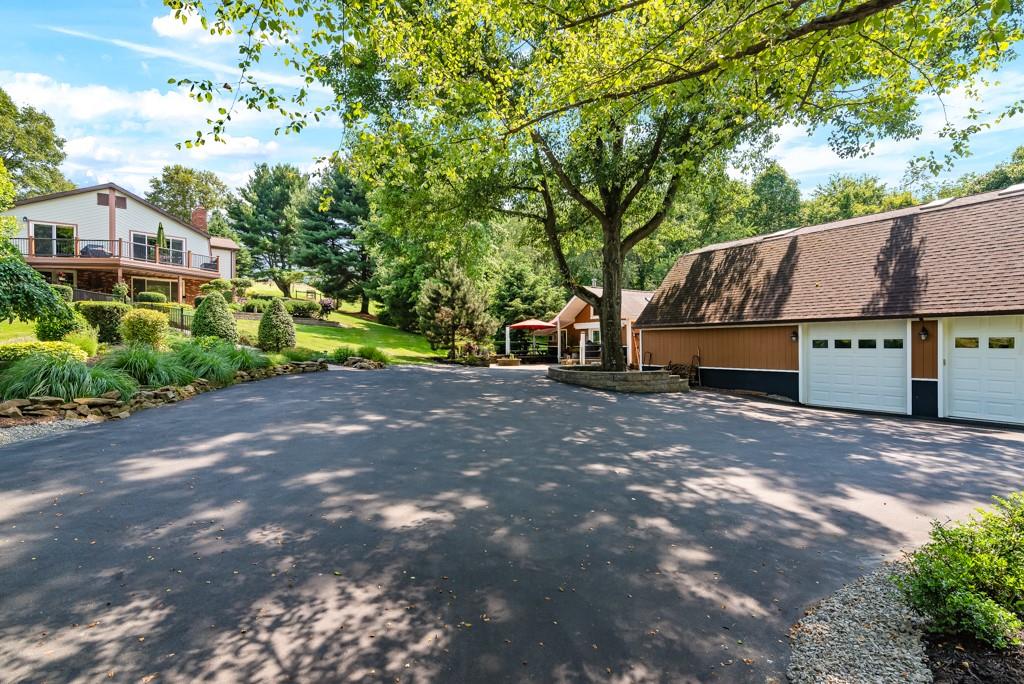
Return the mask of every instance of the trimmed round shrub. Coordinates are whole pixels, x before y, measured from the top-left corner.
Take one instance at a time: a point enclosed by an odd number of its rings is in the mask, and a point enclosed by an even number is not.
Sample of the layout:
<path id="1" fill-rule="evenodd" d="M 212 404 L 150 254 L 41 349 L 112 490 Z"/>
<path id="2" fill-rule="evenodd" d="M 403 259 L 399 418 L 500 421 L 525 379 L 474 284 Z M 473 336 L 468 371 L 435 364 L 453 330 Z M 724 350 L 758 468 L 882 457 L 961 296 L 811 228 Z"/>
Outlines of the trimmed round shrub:
<path id="1" fill-rule="evenodd" d="M 229 280 L 221 278 L 216 278 L 199 286 L 199 291 L 205 295 L 215 292 L 219 293 L 227 299 L 231 298 L 233 287 Z"/>
<path id="2" fill-rule="evenodd" d="M 166 295 L 160 292 L 145 291 L 137 294 L 135 298 L 135 302 L 146 303 L 165 303 L 168 301 Z"/>
<path id="3" fill-rule="evenodd" d="M 321 309 L 319 302 L 312 300 L 288 300 L 284 303 L 289 314 L 295 317 L 315 318 L 320 315 Z"/>
<path id="4" fill-rule="evenodd" d="M 95 397 L 115 389 L 124 401 L 137 393 L 137 383 L 123 372 L 108 368 L 87 366 L 83 361 L 69 356 L 54 358 L 39 354 L 33 354 L 14 362 L 0 377 L 0 400 L 22 399 L 34 396 L 57 396 L 67 401 L 81 397 Z"/>
<path id="5" fill-rule="evenodd" d="M 8 366 L 21 359 L 34 354 L 51 359 L 71 358 L 80 361 L 85 361 L 87 357 L 86 353 L 76 345 L 63 341 L 48 341 L 46 342 L 28 342 L 0 344 L 0 369 Z"/>
<path id="6" fill-rule="evenodd" d="M 69 303 L 73 301 L 73 289 L 71 286 L 60 284 L 54 284 L 50 286 L 64 301 Z"/>
<path id="7" fill-rule="evenodd" d="M 132 310 L 131 306 L 122 302 L 81 301 L 76 303 L 76 308 L 86 319 L 89 325 L 98 329 L 98 337 L 100 342 L 115 344 L 121 343 L 120 327 L 121 321 L 126 314 Z"/>
<path id="8" fill-rule="evenodd" d="M 205 297 L 195 311 L 192 326 L 192 335 L 200 337 L 215 337 L 235 343 L 238 337 L 236 324 L 224 298 L 219 292 L 213 292 Z"/>
<path id="9" fill-rule="evenodd" d="M 151 346 L 143 344 L 131 344 L 104 357 L 98 365 L 107 368 L 119 370 L 134 378 L 139 384 L 148 386 L 187 385 L 196 379 L 195 374 L 181 363 L 177 356 L 171 353 L 159 351 Z"/>
<path id="10" fill-rule="evenodd" d="M 280 299 L 274 299 L 262 316 L 258 328 L 257 346 L 264 351 L 278 351 L 295 345 L 295 328 L 291 317 Z"/>
<path id="11" fill-rule="evenodd" d="M 120 332 L 123 340 L 129 344 L 143 344 L 158 347 L 162 345 L 168 334 L 169 330 L 168 316 L 160 311 L 143 308 L 137 308 L 127 313 L 121 321 Z"/>
<path id="12" fill-rule="evenodd" d="M 90 326 L 83 316 L 69 306 L 63 305 L 61 311 L 55 315 L 46 315 L 37 319 L 35 325 L 35 334 L 38 339 L 44 341 L 55 341 L 64 339 L 69 333 L 87 331 Z"/>
<path id="13" fill-rule="evenodd" d="M 201 304 L 205 297 L 204 295 L 198 295 L 194 297 L 193 302 L 193 307 L 198 308 Z"/>

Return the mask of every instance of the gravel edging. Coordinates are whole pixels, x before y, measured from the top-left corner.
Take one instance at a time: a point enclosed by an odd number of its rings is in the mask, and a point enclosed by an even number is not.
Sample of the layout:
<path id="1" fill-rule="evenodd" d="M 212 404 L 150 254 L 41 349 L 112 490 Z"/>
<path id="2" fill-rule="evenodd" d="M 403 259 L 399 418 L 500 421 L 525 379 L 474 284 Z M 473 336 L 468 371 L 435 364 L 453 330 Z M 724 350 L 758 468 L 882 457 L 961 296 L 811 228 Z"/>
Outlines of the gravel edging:
<path id="1" fill-rule="evenodd" d="M 92 423 L 87 420 L 56 420 L 52 421 L 19 425 L 0 429 L 0 447 L 2 447 L 19 442 L 38 438 L 81 427 Z"/>
<path id="2" fill-rule="evenodd" d="M 923 635 L 924 618 L 906 604 L 891 577 L 904 571 L 899 563 L 885 563 L 874 571 L 845 586 L 813 606 L 792 629 L 790 635 L 792 650 L 787 674 L 790 681 L 799 684 L 849 684 L 862 682 L 927 684 L 933 682 L 933 675 L 927 664 Z"/>

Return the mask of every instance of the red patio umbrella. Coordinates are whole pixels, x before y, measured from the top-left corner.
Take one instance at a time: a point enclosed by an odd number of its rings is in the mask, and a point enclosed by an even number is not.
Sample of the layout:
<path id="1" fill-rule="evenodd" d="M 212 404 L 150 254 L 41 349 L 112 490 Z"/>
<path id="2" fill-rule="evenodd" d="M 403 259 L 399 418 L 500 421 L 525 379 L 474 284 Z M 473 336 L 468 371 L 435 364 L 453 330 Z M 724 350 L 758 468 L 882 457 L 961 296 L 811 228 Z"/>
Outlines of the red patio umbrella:
<path id="1" fill-rule="evenodd" d="M 536 331 L 549 329 L 553 329 L 556 327 L 549 322 L 536 319 L 529 319 L 509 325 L 508 328 L 515 330 L 527 330 Z"/>

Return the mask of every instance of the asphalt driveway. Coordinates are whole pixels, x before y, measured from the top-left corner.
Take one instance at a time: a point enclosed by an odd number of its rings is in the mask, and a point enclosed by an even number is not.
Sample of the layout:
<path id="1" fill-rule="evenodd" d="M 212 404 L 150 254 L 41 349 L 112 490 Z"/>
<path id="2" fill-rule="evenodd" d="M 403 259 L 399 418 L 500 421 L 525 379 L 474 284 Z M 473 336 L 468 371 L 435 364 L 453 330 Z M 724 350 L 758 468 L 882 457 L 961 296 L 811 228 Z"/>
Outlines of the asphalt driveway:
<path id="1" fill-rule="evenodd" d="M 228 388 L 184 403 L 0 450 L 0 681 L 98 681 L 297 681 L 478 682 L 521 681 L 781 681 L 787 650 L 787 631 L 806 605 L 927 534 L 929 518 L 957 517 L 1024 482 L 1024 433 L 801 409 L 704 393 L 651 397 L 604 394 L 549 382 L 532 371 L 424 367 L 290 376 Z"/>

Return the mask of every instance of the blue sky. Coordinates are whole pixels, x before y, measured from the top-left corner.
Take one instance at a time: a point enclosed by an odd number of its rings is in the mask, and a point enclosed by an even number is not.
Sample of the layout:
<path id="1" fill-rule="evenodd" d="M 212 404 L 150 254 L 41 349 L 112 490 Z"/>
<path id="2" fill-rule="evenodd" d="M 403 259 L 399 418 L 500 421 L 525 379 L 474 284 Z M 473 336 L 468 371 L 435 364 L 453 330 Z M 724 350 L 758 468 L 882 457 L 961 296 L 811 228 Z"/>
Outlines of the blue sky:
<path id="1" fill-rule="evenodd" d="M 158 0 L 110 0 L 106 2 L 6 0 L 0 32 L 0 85 L 20 104 L 31 104 L 50 113 L 67 144 L 66 174 L 78 185 L 114 181 L 141 193 L 164 164 L 177 163 L 214 170 L 232 187 L 242 184 L 255 162 L 290 162 L 310 170 L 318 157 L 336 148 L 342 131 L 336 122 L 323 123 L 296 136 L 274 136 L 279 114 L 242 112 L 232 124 L 229 144 L 177 151 L 175 144 L 194 132 L 221 103 L 201 106 L 167 83 L 168 77 L 230 78 L 235 52 L 232 41 L 210 39 L 194 22 L 183 27 Z M 773 155 L 797 178 L 805 195 L 834 172 L 875 174 L 892 185 L 901 182 L 908 160 L 930 151 L 945 151 L 936 134 L 946 115 L 956 121 L 972 103 L 955 94 L 945 99 L 945 116 L 938 101 L 923 102 L 921 119 L 926 129 L 920 140 L 880 143 L 872 156 L 860 159 L 839 159 L 828 148 L 823 131 L 810 137 L 799 129 L 783 129 Z M 948 176 L 990 167 L 1006 158 L 1017 145 L 1024 144 L 1024 115 L 976 137 L 972 145 L 974 156 L 960 162 Z M 1024 58 L 997 75 L 998 82 L 983 88 L 980 109 L 995 111 L 1024 95 Z M 289 80 L 283 69 L 267 64 L 268 71 L 274 68 L 283 88 Z"/>

